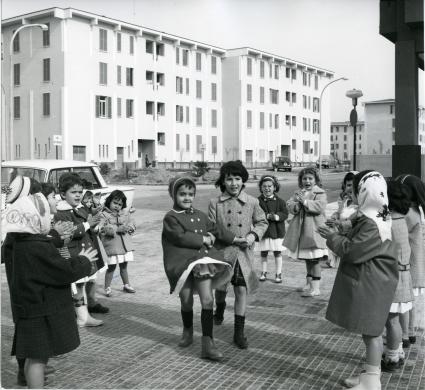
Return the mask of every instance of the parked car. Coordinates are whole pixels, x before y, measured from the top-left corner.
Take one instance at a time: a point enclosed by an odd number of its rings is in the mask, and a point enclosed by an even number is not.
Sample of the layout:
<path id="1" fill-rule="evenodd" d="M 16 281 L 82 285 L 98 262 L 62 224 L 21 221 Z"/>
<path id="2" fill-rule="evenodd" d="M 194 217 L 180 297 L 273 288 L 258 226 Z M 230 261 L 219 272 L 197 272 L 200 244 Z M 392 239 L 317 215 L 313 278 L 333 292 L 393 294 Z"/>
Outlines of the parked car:
<path id="1" fill-rule="evenodd" d="M 280 156 L 276 157 L 274 162 L 273 165 L 273 169 L 276 171 L 283 170 L 291 172 L 292 170 L 292 163 L 289 157 L 283 156 Z"/>
<path id="2" fill-rule="evenodd" d="M 111 186 L 107 184 L 101 174 L 97 165 L 93 163 L 69 160 L 15 160 L 2 162 L 1 167 L 1 184 L 10 183 L 16 175 L 22 175 L 30 177 L 40 182 L 51 182 L 57 187 L 61 174 L 68 172 L 75 172 L 82 178 L 84 190 L 91 190 L 94 194 L 101 193 L 101 202 L 103 203 L 107 196 L 114 190 L 118 189 L 124 192 L 127 198 L 127 206 L 129 209 L 132 205 L 134 196 L 134 188 L 129 186 Z"/>
<path id="3" fill-rule="evenodd" d="M 322 168 L 336 168 L 337 166 L 337 161 L 333 156 L 327 155 L 322 155 L 321 162 Z M 319 168 L 319 160 L 317 160 L 316 163 L 316 167 Z"/>

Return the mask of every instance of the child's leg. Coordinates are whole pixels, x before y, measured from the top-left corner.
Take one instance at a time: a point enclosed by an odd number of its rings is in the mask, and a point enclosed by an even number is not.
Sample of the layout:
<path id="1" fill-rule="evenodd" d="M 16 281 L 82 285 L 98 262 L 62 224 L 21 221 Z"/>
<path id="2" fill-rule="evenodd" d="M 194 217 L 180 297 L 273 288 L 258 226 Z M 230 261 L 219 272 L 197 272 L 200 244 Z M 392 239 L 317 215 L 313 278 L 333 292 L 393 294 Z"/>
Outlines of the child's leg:
<path id="1" fill-rule="evenodd" d="M 401 326 L 402 332 L 402 337 L 403 343 L 407 342 L 409 338 L 409 328 L 410 316 L 411 310 L 404 313 L 401 313 L 399 316 L 399 321 Z"/>
<path id="2" fill-rule="evenodd" d="M 128 263 L 126 262 L 124 262 L 119 264 L 120 270 L 120 274 L 122 281 L 124 285 L 129 285 L 129 280 L 127 268 Z"/>
<path id="3" fill-rule="evenodd" d="M 372 336 L 362 335 L 366 348 L 366 362 L 367 364 L 375 367 L 379 367 L 382 356 L 383 349 L 382 336 Z"/>
<path id="4" fill-rule="evenodd" d="M 179 343 L 179 346 L 186 347 L 192 344 L 193 340 L 193 279 L 192 274 L 187 280 L 180 291 L 179 295 L 181 303 L 181 313 L 183 325 L 183 332 L 182 337 Z"/>
<path id="5" fill-rule="evenodd" d="M 309 290 L 304 291 L 302 295 L 304 297 L 308 297 L 320 295 L 320 287 L 321 271 L 321 267 L 319 261 L 315 259 L 311 259 L 313 260 L 306 260 L 307 268 L 308 272 L 311 276 L 311 289 Z"/>
<path id="6" fill-rule="evenodd" d="M 402 343 L 402 332 L 399 320 L 399 313 L 389 313 L 389 315 L 386 323 L 387 335 L 387 342 L 386 346 L 385 357 L 381 365 L 383 371 L 391 372 L 398 368 L 399 368 L 399 364 L 400 356 L 399 350 Z M 404 358 L 404 356 L 401 357 Z"/>
<path id="7" fill-rule="evenodd" d="M 409 339 L 414 336 L 415 336 L 416 332 L 416 307 L 414 307 L 418 304 L 418 300 L 414 297 L 412 308 L 409 312 L 408 332 Z"/>
<path id="8" fill-rule="evenodd" d="M 246 286 L 234 286 L 235 300 L 235 312 L 234 335 L 234 341 L 237 346 L 242 349 L 247 349 L 248 345 L 247 339 L 244 334 L 245 315 L 246 311 L 247 290 Z"/>
<path id="9" fill-rule="evenodd" d="M 276 270 L 276 282 L 279 283 L 283 280 L 281 278 L 282 270 L 282 256 L 281 251 L 274 251 L 275 262 Z"/>
<path id="10" fill-rule="evenodd" d="M 296 289 L 300 292 L 304 292 L 310 290 L 311 290 L 312 273 L 311 269 L 311 265 L 309 261 L 307 260 L 305 260 L 306 268 L 306 282 L 305 286 Z"/>
<path id="11" fill-rule="evenodd" d="M 45 367 L 47 363 L 47 359 L 45 360 L 39 359 L 25 358 L 25 375 L 27 382 L 28 388 L 37 388 L 35 389 L 43 388 L 44 386 Z"/>
<path id="12" fill-rule="evenodd" d="M 261 256 L 262 270 L 263 273 L 267 273 L 267 261 L 268 251 L 262 251 L 260 252 Z"/>
<path id="13" fill-rule="evenodd" d="M 216 310 L 214 314 L 214 321 L 215 325 L 221 325 L 224 319 L 224 313 L 226 306 L 226 301 L 225 301 L 227 293 L 226 288 L 227 290 L 227 285 L 223 286 L 223 290 L 216 289 L 215 294 Z"/>
<path id="14" fill-rule="evenodd" d="M 247 288 L 244 286 L 234 286 L 235 300 L 235 315 L 244 316 L 245 316 L 246 308 L 247 292 Z"/>
<path id="15" fill-rule="evenodd" d="M 116 264 L 111 264 L 107 266 L 109 267 L 108 268 L 105 273 L 105 289 L 106 289 L 111 286 L 112 281 L 114 272 L 116 268 Z"/>

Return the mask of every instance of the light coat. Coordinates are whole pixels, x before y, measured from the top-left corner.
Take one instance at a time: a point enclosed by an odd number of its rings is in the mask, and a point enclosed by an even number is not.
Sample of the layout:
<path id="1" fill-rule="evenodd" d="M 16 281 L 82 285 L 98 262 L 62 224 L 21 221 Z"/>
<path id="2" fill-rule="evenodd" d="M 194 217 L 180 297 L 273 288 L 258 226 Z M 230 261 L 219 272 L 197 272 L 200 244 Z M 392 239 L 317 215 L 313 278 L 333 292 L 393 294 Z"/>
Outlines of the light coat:
<path id="1" fill-rule="evenodd" d="M 413 284 L 413 288 L 425 288 L 425 256 L 424 245 L 425 245 L 422 232 L 421 219 L 419 211 L 415 208 L 411 207 L 407 215 L 405 216 L 409 234 L 409 242 L 411 249 L 410 264 L 411 273 Z"/>

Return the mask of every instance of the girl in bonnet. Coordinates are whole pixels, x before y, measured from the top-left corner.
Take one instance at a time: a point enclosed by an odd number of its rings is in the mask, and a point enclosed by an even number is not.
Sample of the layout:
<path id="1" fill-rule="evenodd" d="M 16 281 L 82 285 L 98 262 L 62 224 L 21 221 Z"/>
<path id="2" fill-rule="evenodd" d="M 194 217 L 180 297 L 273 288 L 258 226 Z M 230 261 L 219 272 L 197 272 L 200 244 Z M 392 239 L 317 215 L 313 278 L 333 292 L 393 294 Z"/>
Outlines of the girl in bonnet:
<path id="1" fill-rule="evenodd" d="M 358 204 L 358 212 L 352 219 L 352 228 L 346 235 L 336 232 L 332 232 L 327 226 L 322 226 L 318 229 L 321 236 L 327 239 L 327 246 L 341 258 L 341 263 L 337 272 L 326 315 L 328 320 L 352 332 L 361 334 L 366 348 L 366 361 L 363 372 L 358 376 L 344 380 L 347 386 L 357 390 L 376 390 L 381 389 L 380 376 L 380 364 L 382 353 L 382 334 L 390 309 L 398 281 L 397 246 L 392 242 L 391 223 L 388 206 L 387 187 L 385 180 L 381 174 L 375 171 L 364 171 L 355 176 L 353 196 Z"/>

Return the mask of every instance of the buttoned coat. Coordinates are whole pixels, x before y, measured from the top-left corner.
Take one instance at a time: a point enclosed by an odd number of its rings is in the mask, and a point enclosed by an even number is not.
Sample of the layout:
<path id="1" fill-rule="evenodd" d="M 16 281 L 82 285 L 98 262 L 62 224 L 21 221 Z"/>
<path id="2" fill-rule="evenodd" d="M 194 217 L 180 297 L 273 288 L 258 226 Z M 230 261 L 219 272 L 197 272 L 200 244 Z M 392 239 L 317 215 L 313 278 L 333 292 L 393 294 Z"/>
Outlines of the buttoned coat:
<path id="1" fill-rule="evenodd" d="M 425 253 L 424 242 L 422 232 L 421 219 L 420 214 L 417 208 L 411 207 L 406 216 L 405 216 L 409 234 L 409 242 L 411 249 L 410 263 L 411 269 L 411 273 L 413 284 L 413 288 L 425 288 Z"/>
<path id="2" fill-rule="evenodd" d="M 270 199 L 263 196 L 258 197 L 260 206 L 264 211 L 266 216 L 271 213 L 278 215 L 279 219 L 278 221 L 271 220 L 273 221 L 268 220 L 269 226 L 262 239 L 269 238 L 274 239 L 281 238 L 283 239 L 285 235 L 285 222 L 288 217 L 288 212 L 285 201 L 279 197 L 274 195 Z"/>
<path id="3" fill-rule="evenodd" d="M 236 198 L 225 193 L 211 200 L 209 204 L 208 216 L 210 220 L 218 226 L 222 226 L 226 230 L 231 232 L 231 235 L 227 234 L 222 236 L 217 236 L 216 247 L 224 249 L 225 259 L 237 259 L 239 263 L 246 282 L 248 292 L 254 292 L 258 287 L 258 278 L 254 270 L 254 255 L 253 248 L 241 248 L 232 244 L 234 237 L 245 237 L 248 233 L 252 232 L 257 236 L 257 240 L 261 240 L 268 227 L 268 222 L 264 212 L 260 206 L 258 199 L 250 196 L 243 189 Z M 223 291 L 228 287 L 226 285 Z"/>
<path id="4" fill-rule="evenodd" d="M 375 336 L 382 334 L 394 296 L 398 279 L 397 244 L 389 240 L 382 242 L 376 223 L 369 218 L 361 214 L 352 220 L 353 226 L 346 236 L 335 232 L 327 238 L 327 246 L 342 259 L 338 269 L 327 310 L 326 319 L 352 332 L 364 335 Z"/>

